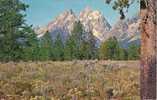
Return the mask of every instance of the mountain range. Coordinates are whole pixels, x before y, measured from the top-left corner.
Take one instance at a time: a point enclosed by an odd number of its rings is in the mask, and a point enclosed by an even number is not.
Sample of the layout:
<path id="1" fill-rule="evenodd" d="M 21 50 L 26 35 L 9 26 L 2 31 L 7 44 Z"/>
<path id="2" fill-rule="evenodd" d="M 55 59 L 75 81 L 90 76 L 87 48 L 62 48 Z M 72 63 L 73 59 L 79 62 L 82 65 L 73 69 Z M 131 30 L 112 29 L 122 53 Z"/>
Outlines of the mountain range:
<path id="1" fill-rule="evenodd" d="M 128 47 L 128 45 L 134 43 L 138 45 L 140 44 L 140 34 L 139 27 L 140 19 L 138 16 L 138 15 L 129 19 L 121 20 L 120 19 L 112 26 L 111 26 L 101 12 L 100 12 L 96 10 L 95 11 L 90 8 L 91 7 L 87 7 L 82 11 L 81 11 L 79 15 L 76 15 L 72 10 L 68 10 L 62 13 L 52 21 L 47 24 L 46 26 L 38 27 L 35 28 L 35 32 L 36 32 L 39 38 L 43 36 L 46 32 L 48 32 L 50 33 L 53 40 L 56 38 L 57 34 L 60 34 L 61 38 L 62 36 L 63 41 L 65 41 L 71 33 L 72 29 L 73 31 L 74 24 L 75 22 L 80 21 L 83 26 L 85 31 L 88 32 L 92 32 L 93 36 L 97 39 L 99 45 L 102 42 L 106 41 L 109 37 L 111 37 L 115 36 L 118 40 L 122 47 Z"/>

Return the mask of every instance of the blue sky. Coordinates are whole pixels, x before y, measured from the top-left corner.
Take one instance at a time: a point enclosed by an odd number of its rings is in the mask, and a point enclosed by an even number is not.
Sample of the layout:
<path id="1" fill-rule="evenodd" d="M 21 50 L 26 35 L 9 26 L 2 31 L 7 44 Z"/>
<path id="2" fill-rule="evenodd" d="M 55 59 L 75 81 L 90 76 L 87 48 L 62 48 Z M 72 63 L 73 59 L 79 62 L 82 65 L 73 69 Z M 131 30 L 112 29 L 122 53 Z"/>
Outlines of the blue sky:
<path id="1" fill-rule="evenodd" d="M 88 6 L 92 8 L 91 9 L 95 10 L 99 10 L 105 17 L 110 24 L 112 25 L 118 20 L 119 16 L 118 12 L 113 10 L 112 7 L 106 4 L 105 4 L 104 0 L 23 0 L 25 3 L 29 5 L 29 7 L 26 12 L 26 19 L 28 24 L 32 24 L 34 26 L 41 26 L 45 25 L 49 22 L 51 21 L 61 13 L 67 10 L 71 9 L 77 14 L 86 7 Z M 136 3 L 130 7 L 129 12 L 127 15 L 127 17 L 130 17 L 136 15 L 139 10 L 139 5 L 140 4 Z"/>

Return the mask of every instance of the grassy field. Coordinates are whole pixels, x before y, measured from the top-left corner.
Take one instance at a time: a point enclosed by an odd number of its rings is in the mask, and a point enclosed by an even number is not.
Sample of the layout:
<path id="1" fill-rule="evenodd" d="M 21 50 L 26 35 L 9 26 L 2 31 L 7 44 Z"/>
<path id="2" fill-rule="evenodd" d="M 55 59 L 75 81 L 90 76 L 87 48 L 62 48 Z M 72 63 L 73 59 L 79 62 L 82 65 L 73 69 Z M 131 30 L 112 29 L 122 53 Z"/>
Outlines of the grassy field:
<path id="1" fill-rule="evenodd" d="M 6 63 L 0 63 L 0 100 L 139 100 L 139 61 L 120 61 L 122 62 L 114 61 L 82 61 L 60 62 L 54 62 L 48 61 L 46 62 L 22 62 L 16 63 L 12 62 Z"/>

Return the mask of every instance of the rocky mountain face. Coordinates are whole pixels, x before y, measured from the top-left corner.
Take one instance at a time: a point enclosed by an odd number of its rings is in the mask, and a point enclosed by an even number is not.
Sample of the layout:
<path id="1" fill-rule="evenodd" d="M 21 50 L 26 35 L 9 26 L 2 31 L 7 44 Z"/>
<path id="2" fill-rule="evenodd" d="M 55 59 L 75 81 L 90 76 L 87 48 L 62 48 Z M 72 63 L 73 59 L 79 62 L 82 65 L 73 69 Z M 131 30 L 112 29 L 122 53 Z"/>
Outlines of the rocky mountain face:
<path id="1" fill-rule="evenodd" d="M 86 8 L 81 12 L 80 11 L 79 19 L 83 25 L 85 29 L 86 32 L 92 32 L 94 36 L 100 40 L 101 41 L 103 41 L 106 37 L 107 39 L 107 34 L 111 27 L 110 25 L 104 17 L 99 11 L 94 11 L 88 7 Z"/>
<path id="2" fill-rule="evenodd" d="M 134 44 L 134 43 L 138 45 L 140 45 L 140 29 L 139 31 L 140 18 L 137 16 L 130 19 L 124 20 L 119 20 L 112 28 L 109 32 L 110 36 L 115 36 L 123 47 L 126 47 L 130 44 Z"/>
<path id="3" fill-rule="evenodd" d="M 58 16 L 57 18 L 56 16 L 56 19 L 49 23 L 48 24 L 46 27 L 42 27 L 35 30 L 38 35 L 39 33 L 38 37 L 42 37 L 45 33 L 46 32 L 52 33 L 51 34 L 51 36 L 54 41 L 56 37 L 59 33 L 61 37 L 64 42 L 70 34 L 73 28 L 74 23 L 79 20 L 77 18 L 75 15 L 72 10 L 68 10 L 70 11 L 66 11 Z"/>
<path id="4" fill-rule="evenodd" d="M 66 11 L 58 16 L 56 19 L 51 22 L 46 26 L 44 27 L 36 28 L 35 31 L 38 35 L 38 37 L 42 37 L 46 32 L 52 33 L 51 34 L 53 41 L 59 33 L 64 42 L 70 34 L 73 28 L 75 22 L 80 21 L 83 26 L 85 31 L 88 33 L 92 33 L 95 38 L 97 39 L 98 43 L 99 44 L 107 39 L 112 36 L 115 36 L 122 45 L 123 47 L 127 47 L 129 44 L 134 43 L 139 44 L 140 42 L 140 38 L 139 25 L 140 19 L 137 17 L 135 17 L 131 19 L 123 20 L 119 20 L 112 28 L 111 26 L 102 14 L 98 11 L 94 11 L 88 7 L 87 7 L 82 11 L 81 11 L 79 15 L 75 15 L 75 14 L 72 10 Z"/>

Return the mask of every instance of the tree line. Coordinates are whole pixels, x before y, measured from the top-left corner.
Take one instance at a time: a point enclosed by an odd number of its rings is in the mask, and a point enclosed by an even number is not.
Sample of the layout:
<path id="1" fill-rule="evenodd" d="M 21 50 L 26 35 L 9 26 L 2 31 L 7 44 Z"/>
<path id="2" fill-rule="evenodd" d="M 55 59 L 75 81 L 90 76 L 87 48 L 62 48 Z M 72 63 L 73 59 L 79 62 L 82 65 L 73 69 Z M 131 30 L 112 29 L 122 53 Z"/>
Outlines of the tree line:
<path id="1" fill-rule="evenodd" d="M 120 46 L 116 38 L 114 37 L 109 38 L 108 40 L 104 42 L 99 46 L 96 45 L 96 40 L 93 35 L 92 32 L 85 32 L 81 23 L 80 22 L 76 22 L 72 31 L 70 35 L 66 41 L 64 42 L 59 32 L 55 39 L 56 40 L 52 40 L 50 33 L 47 32 L 43 37 L 39 38 L 37 38 L 37 34 L 33 31 L 32 26 L 30 26 L 26 24 L 24 19 L 25 15 L 21 12 L 26 10 L 28 6 L 24 4 L 18 0 L 2 0 L 1 2 L 0 0 L 0 5 L 2 9 L 0 9 L 0 26 L 1 24 L 0 31 L 0 47 L 1 45 L 0 54 L 0 61 L 21 61 L 19 60 L 28 61 L 40 61 L 51 60 L 55 61 L 72 60 L 76 59 L 79 60 L 101 59 L 106 60 L 110 59 L 111 60 L 134 60 L 139 59 L 139 46 L 134 45 L 130 45 L 128 49 L 125 49 Z"/>
<path id="2" fill-rule="evenodd" d="M 43 37 L 39 38 L 37 38 L 35 34 L 31 28 L 27 28 L 27 32 L 28 31 L 32 34 L 25 38 L 26 39 L 24 43 L 22 41 L 22 47 L 21 51 L 17 50 L 18 51 L 15 51 L 19 58 L 12 56 L 12 60 L 35 61 L 45 61 L 49 60 L 56 61 L 60 61 L 69 60 L 67 61 L 74 60 L 90 60 L 94 59 L 105 60 L 135 60 L 139 59 L 139 46 L 134 45 L 130 45 L 127 49 L 122 48 L 119 44 L 118 39 L 117 41 L 116 37 L 112 37 L 105 41 L 99 46 L 96 45 L 96 41 L 94 37 L 91 32 L 85 32 L 81 23 L 80 22 L 76 22 L 70 36 L 67 38 L 65 42 L 64 43 L 61 35 L 59 32 L 58 34 L 54 40 L 53 41 L 48 31 Z M 2 58 L 2 59 L 6 60 L 3 58 Z"/>

